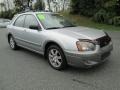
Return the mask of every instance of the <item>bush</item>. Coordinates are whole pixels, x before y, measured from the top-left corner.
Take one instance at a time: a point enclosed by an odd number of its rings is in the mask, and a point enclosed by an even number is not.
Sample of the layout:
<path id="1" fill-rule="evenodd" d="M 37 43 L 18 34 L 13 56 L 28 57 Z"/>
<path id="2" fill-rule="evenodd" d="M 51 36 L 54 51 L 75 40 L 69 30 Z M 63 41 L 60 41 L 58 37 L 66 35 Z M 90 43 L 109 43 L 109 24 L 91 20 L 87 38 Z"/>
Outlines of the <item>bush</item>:
<path id="1" fill-rule="evenodd" d="M 95 21 L 100 23 L 104 23 L 106 20 L 106 12 L 107 14 L 106 10 L 102 9 L 100 10 L 95 14 L 93 18 L 94 20 Z"/>
<path id="2" fill-rule="evenodd" d="M 120 16 L 117 16 L 113 18 L 113 24 L 117 26 L 120 26 Z"/>
<path id="3" fill-rule="evenodd" d="M 71 13 L 75 13 L 76 15 L 76 13 L 82 15 L 90 17 L 94 15 L 95 14 L 97 10 L 95 9 L 97 9 L 95 4 L 95 0 L 71 0 L 71 5 L 72 9 L 71 7 Z"/>
<path id="4" fill-rule="evenodd" d="M 34 10 L 44 10 L 45 6 L 43 1 L 41 0 L 37 0 L 37 1 L 34 6 Z"/>
<path id="5" fill-rule="evenodd" d="M 100 23 L 104 23 L 114 25 L 112 24 L 117 25 L 119 25 L 120 9 L 120 0 L 71 0 L 71 12 L 77 14 L 79 14 L 85 16 L 93 17 L 93 20 Z"/>
<path id="6" fill-rule="evenodd" d="M 4 11 L 0 12 L 0 18 L 4 18 L 11 19 L 13 18 L 14 14 L 13 10 L 7 10 L 9 11 Z"/>
<path id="7" fill-rule="evenodd" d="M 112 25 L 113 25 L 113 18 L 109 19 L 107 24 Z"/>
<path id="8" fill-rule="evenodd" d="M 113 24 L 113 22 L 112 18 L 117 15 L 115 14 L 117 13 L 111 12 L 107 12 L 107 10 L 103 9 L 99 10 L 93 17 L 94 21 L 101 23 L 112 24 Z"/>

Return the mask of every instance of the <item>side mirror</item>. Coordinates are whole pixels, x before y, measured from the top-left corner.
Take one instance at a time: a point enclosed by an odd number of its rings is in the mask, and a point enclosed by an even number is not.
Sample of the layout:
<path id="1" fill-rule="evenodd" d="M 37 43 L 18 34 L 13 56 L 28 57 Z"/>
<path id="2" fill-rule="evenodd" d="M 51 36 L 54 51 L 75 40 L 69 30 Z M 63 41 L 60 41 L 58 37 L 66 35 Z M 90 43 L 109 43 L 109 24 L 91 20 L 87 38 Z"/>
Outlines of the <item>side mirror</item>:
<path id="1" fill-rule="evenodd" d="M 39 26 L 35 25 L 30 25 L 29 27 L 30 29 L 39 30 L 41 28 Z"/>

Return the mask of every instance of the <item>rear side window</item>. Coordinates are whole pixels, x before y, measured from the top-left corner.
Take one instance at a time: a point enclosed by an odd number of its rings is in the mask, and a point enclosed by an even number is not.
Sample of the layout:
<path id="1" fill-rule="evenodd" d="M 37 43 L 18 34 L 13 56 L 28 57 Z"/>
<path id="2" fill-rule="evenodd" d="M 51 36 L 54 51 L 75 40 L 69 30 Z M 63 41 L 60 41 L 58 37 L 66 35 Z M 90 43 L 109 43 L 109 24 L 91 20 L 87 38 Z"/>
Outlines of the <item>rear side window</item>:
<path id="1" fill-rule="evenodd" d="M 34 17 L 36 16 L 30 15 L 26 15 L 25 23 L 24 27 L 27 28 L 29 28 L 32 24 L 34 26 L 38 26 L 39 24 L 36 18 Z"/>
<path id="2" fill-rule="evenodd" d="M 20 15 L 22 16 L 19 16 L 16 20 L 14 24 L 14 26 L 21 27 L 23 27 L 25 18 L 25 15 Z"/>

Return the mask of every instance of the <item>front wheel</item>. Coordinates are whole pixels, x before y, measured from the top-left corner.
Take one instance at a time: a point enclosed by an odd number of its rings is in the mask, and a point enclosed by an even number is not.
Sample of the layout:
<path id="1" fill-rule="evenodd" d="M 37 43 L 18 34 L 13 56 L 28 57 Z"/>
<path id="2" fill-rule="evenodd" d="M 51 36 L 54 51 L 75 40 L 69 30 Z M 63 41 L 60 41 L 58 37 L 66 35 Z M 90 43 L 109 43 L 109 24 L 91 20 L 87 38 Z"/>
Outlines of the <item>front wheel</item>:
<path id="1" fill-rule="evenodd" d="M 47 50 L 47 56 L 49 64 L 55 69 L 57 70 L 61 70 L 66 68 L 67 64 L 64 54 L 61 48 L 56 45 L 51 45 Z"/>

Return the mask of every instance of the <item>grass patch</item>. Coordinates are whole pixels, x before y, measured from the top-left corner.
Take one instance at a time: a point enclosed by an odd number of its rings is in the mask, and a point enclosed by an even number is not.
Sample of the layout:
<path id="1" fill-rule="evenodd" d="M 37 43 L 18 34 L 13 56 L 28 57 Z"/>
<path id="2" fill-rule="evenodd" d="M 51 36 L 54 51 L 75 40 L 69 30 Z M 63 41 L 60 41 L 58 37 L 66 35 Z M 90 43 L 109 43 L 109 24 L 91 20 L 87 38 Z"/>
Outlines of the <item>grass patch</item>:
<path id="1" fill-rule="evenodd" d="M 111 25 L 103 24 L 95 22 L 90 18 L 78 15 L 73 15 L 66 13 L 62 13 L 64 16 L 68 18 L 77 25 L 82 26 L 94 28 L 99 29 L 105 30 L 116 31 L 120 31 L 120 27 L 118 26 Z"/>

